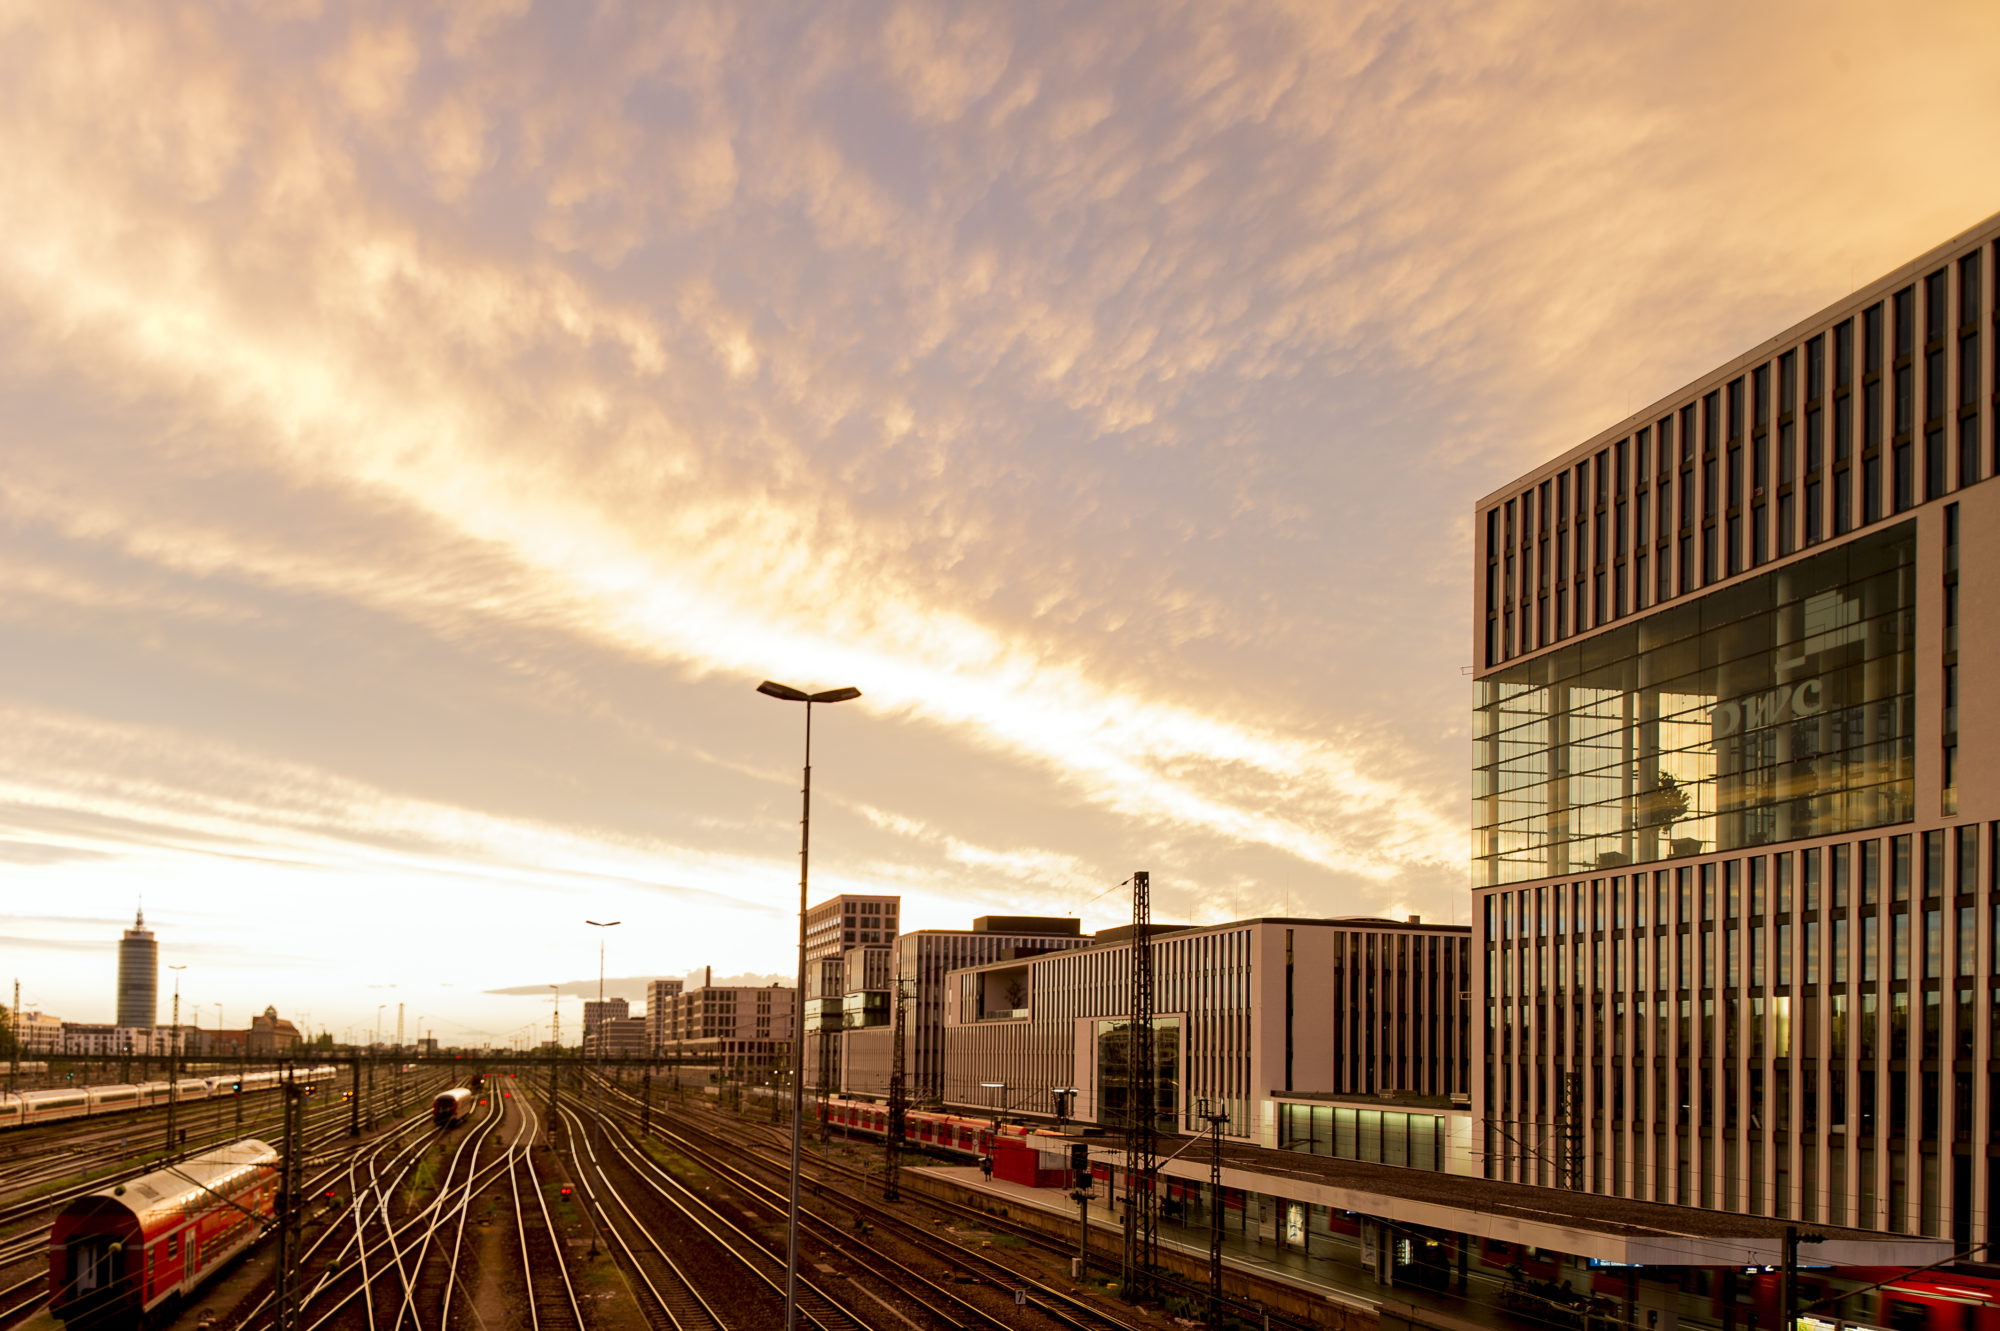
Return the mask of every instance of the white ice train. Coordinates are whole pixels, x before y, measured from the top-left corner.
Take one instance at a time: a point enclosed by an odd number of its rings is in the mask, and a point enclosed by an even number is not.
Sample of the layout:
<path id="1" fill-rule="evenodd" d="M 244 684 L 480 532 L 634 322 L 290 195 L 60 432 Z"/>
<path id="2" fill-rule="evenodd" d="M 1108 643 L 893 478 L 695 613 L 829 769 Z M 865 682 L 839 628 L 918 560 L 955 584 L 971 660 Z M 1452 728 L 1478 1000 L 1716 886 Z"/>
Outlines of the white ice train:
<path id="1" fill-rule="evenodd" d="M 94 1117 L 167 1104 L 176 1082 L 159 1081 L 143 1083 L 47 1089 L 14 1094 L 0 1093 L 0 1129 L 29 1126 L 69 1118 Z M 312 1082 L 337 1075 L 338 1068 L 326 1066 L 286 1071 L 272 1069 L 233 1075 L 181 1079 L 178 1083 L 178 1101 L 188 1103 L 276 1089 L 288 1074 L 299 1081 Z"/>

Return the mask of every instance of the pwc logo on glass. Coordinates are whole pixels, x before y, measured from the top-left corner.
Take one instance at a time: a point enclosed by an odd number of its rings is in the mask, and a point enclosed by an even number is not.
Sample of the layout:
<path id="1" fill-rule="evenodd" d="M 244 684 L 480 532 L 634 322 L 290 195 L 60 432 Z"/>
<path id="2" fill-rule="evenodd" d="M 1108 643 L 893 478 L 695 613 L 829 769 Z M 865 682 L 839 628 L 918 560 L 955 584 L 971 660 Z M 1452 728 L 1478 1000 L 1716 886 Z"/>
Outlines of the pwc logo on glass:
<path id="1" fill-rule="evenodd" d="M 1719 739 L 1739 733 L 1802 719 L 1819 714 L 1825 706 L 1822 678 L 1814 677 L 1795 684 L 1787 684 L 1762 693 L 1720 703 L 1710 711 L 1713 737 Z"/>

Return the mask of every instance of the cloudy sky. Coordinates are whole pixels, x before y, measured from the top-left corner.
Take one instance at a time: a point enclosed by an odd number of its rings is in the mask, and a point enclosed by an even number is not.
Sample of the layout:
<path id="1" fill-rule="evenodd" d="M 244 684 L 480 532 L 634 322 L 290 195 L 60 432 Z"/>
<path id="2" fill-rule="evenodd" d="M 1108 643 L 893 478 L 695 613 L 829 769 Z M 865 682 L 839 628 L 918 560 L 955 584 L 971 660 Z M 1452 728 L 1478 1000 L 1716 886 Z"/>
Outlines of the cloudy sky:
<path id="1" fill-rule="evenodd" d="M 790 971 L 803 709 L 756 695 L 761 678 L 865 694 L 815 714 L 814 889 L 901 892 L 910 927 L 959 927 L 988 910 L 1120 918 L 1129 871 L 1152 870 L 1159 916 L 1203 922 L 1262 912 L 1465 914 L 1469 504 L 1479 494 L 1999 208 L 2000 7 L 1956 4 L 1244 3 L 386 4 L 0 4 L 0 952 L 29 1004 L 85 1021 L 111 1018 L 115 937 L 140 900 L 204 1025 L 271 1005 L 341 1033 L 401 1004 L 440 1033 L 519 1034 L 547 1004 L 486 991 L 594 979 L 599 918 L 613 976 Z"/>

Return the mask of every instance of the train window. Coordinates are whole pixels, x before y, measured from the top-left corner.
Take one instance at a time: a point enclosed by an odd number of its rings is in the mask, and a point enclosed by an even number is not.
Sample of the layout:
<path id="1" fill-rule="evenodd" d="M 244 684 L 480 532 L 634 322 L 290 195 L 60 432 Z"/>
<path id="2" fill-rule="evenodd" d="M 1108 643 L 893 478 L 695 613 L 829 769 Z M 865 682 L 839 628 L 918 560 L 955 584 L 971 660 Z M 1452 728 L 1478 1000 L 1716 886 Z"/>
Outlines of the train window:
<path id="1" fill-rule="evenodd" d="M 1920 1304 L 1899 1300 L 1887 1301 L 1888 1323 L 1891 1331 L 1926 1331 L 1928 1321 L 1927 1310 Z"/>

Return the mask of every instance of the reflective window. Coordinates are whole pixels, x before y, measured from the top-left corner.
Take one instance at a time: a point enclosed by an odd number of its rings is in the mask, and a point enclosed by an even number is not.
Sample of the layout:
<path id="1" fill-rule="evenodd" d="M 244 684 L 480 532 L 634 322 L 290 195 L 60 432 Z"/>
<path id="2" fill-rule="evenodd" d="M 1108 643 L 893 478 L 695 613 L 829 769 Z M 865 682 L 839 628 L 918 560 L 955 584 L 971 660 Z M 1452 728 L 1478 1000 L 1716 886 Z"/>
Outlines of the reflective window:
<path id="1" fill-rule="evenodd" d="M 1479 681 L 1475 731 L 1475 883 L 1486 886 L 1877 827 L 1910 819 L 1913 799 L 1914 526 L 1906 523 L 1515 665 Z"/>

